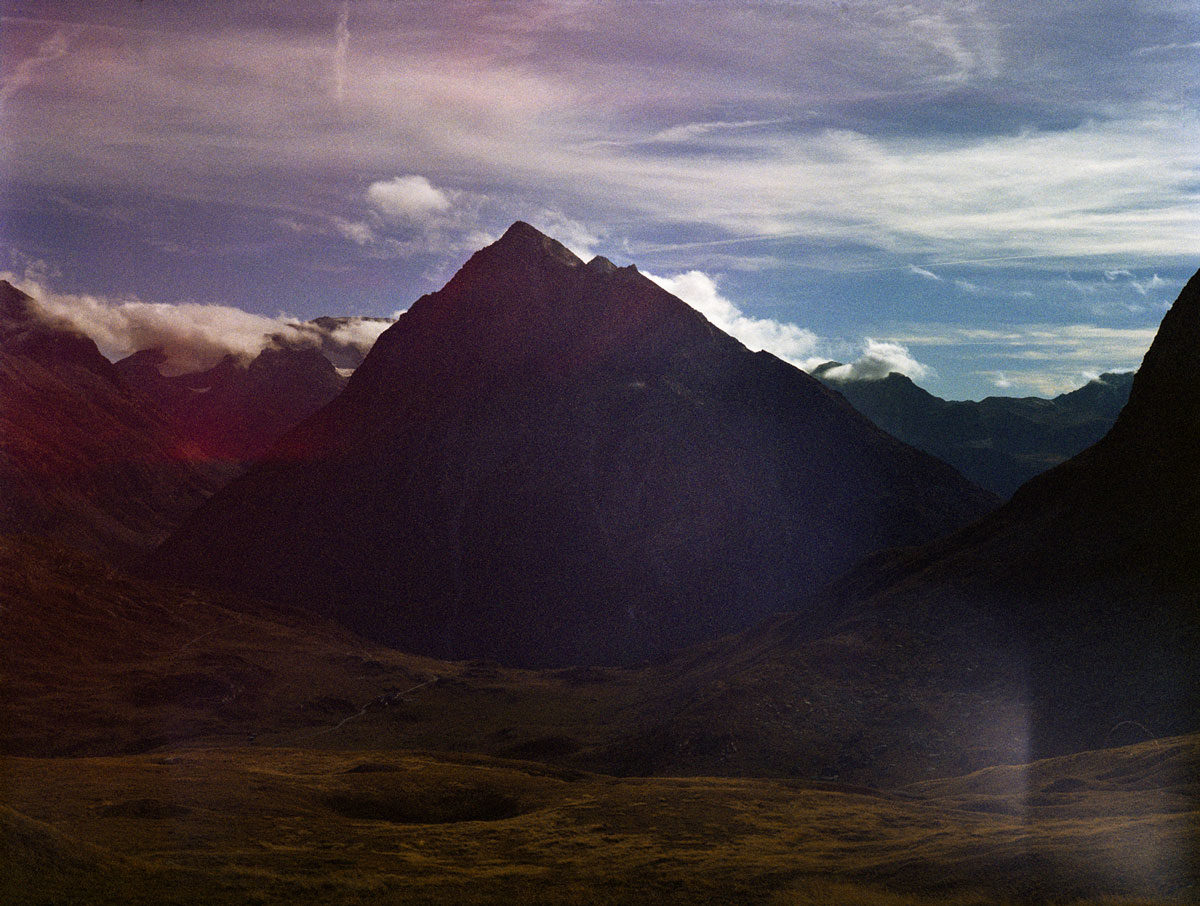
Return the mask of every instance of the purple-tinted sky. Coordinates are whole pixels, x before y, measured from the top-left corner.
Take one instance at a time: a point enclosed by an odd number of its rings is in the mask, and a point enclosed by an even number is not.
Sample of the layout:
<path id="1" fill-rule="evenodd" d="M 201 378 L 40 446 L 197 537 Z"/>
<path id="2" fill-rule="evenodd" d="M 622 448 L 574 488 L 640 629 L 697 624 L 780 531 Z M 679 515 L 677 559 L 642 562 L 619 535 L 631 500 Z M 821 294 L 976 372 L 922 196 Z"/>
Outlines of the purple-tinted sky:
<path id="1" fill-rule="evenodd" d="M 1136 367 L 1165 308 L 1200 262 L 1200 112 L 1200 10 L 1193 0 L 1038 4 L 1003 2 L 566 2 L 189 3 L 148 0 L 138 3 L 0 3 L 0 270 L 61 306 L 102 313 L 117 355 L 125 316 L 191 319 L 198 309 L 153 307 L 179 301 L 234 306 L 256 315 L 391 314 L 444 282 L 470 253 L 521 217 L 580 251 L 640 265 L 747 342 L 801 363 L 833 357 L 902 368 L 940 396 L 1051 393 L 1077 386 L 1088 373 Z"/>

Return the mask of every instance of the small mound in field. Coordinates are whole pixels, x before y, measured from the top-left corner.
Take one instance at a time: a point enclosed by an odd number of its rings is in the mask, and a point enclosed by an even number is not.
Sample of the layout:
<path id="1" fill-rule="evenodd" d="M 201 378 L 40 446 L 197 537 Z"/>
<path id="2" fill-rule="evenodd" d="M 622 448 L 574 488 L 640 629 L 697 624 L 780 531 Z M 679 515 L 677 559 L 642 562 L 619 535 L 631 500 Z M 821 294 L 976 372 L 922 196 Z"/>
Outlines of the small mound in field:
<path id="1" fill-rule="evenodd" d="M 128 800 L 103 806 L 97 809 L 97 813 L 102 817 L 115 817 L 149 819 L 157 820 L 177 818 L 185 816 L 191 813 L 190 808 L 172 803 L 167 803 L 154 798 Z"/>
<path id="2" fill-rule="evenodd" d="M 354 820 L 381 821 L 403 824 L 442 824 L 477 821 L 495 821 L 511 818 L 533 810 L 513 797 L 492 788 L 485 787 L 445 790 L 427 790 L 335 793 L 324 797 L 324 804 L 338 815 Z"/>

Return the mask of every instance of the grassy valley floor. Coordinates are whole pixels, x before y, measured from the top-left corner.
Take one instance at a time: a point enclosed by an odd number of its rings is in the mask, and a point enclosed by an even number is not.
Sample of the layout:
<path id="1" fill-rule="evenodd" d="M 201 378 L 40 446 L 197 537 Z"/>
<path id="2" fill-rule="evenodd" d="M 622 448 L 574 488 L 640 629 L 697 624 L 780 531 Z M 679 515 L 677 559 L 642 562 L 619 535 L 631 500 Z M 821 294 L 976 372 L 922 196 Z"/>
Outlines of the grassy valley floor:
<path id="1" fill-rule="evenodd" d="M 195 748 L 120 757 L 7 758 L 1 763 L 0 860 L 9 867 L 0 886 L 4 903 L 605 903 L 948 904 L 1188 902 L 1198 897 L 1196 766 L 1200 736 L 1189 736 L 911 785 L 891 792 L 780 779 L 616 778 L 479 755 L 263 748 Z"/>

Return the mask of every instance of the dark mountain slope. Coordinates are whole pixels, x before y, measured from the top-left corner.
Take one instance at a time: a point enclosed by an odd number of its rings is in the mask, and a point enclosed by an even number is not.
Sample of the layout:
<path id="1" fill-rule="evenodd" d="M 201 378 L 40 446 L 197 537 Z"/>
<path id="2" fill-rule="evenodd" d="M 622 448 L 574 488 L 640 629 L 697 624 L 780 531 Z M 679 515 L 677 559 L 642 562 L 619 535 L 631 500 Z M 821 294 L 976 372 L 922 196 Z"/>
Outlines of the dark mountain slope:
<path id="1" fill-rule="evenodd" d="M 44 325 L 29 314 L 29 296 L 0 281 L 0 530 L 52 537 L 100 553 L 126 559 L 155 544 L 227 477 L 223 472 L 186 462 L 179 449 L 179 439 L 166 419 L 123 382 L 115 368 L 87 337 Z"/>
<path id="2" fill-rule="evenodd" d="M 495 244 L 475 254 L 443 290 L 420 299 L 381 338 L 335 402 L 283 439 L 274 452 L 283 461 L 253 470 L 195 515 L 158 553 L 156 565 L 190 581 L 223 584 L 334 614 L 359 631 L 417 651 L 455 657 L 492 656 L 519 663 L 620 662 L 651 655 L 746 624 L 802 596 L 872 549 L 923 540 L 981 514 L 993 501 L 946 466 L 877 430 L 833 392 L 767 353 L 754 354 L 637 272 L 598 258 L 586 265 L 555 241 L 518 222 Z"/>
<path id="3" fill-rule="evenodd" d="M 919 387 L 906 376 L 895 372 L 880 380 L 835 379 L 828 376 L 837 363 L 828 363 L 814 370 L 813 375 L 844 395 L 854 407 L 891 434 L 951 464 L 976 483 L 1006 498 L 1032 477 L 1086 449 L 1107 433 L 1127 399 L 1133 379 L 1133 373 L 1105 374 L 1074 391 L 1050 399 L 990 397 L 978 402 L 941 400 Z"/>
<path id="4" fill-rule="evenodd" d="M 158 350 L 143 350 L 115 364 L 118 372 L 128 383 L 139 388 L 166 415 L 181 438 L 189 458 L 200 461 L 251 462 L 262 458 L 278 437 L 333 399 L 347 383 L 321 351 L 312 347 L 269 346 L 247 365 L 230 356 L 203 372 L 167 377 L 159 371 L 166 357 Z"/>
<path id="5" fill-rule="evenodd" d="M 618 743 L 634 770 L 736 771 L 743 765 L 803 766 L 864 780 L 926 776 L 1145 739 L 1200 728 L 1200 357 L 1200 275 L 1191 279 L 1166 317 L 1135 379 L 1129 401 L 1108 436 L 1085 452 L 1028 483 L 1000 510 L 954 535 L 917 549 L 880 553 L 836 583 L 807 615 L 788 615 L 676 661 L 659 680 L 659 688 L 674 688 L 672 701 L 657 703 L 657 727 Z"/>

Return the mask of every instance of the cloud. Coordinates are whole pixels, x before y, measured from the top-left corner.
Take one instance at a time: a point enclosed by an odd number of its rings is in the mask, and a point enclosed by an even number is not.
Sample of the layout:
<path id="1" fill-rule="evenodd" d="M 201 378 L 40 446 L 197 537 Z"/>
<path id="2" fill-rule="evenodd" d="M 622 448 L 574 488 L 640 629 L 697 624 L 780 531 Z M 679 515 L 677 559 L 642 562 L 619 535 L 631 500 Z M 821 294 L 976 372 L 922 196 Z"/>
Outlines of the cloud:
<path id="1" fill-rule="evenodd" d="M 579 221 L 568 217 L 557 211 L 547 209 L 532 217 L 530 221 L 532 225 L 548 235 L 552 236 L 583 260 L 587 261 L 596 255 L 595 249 L 601 242 L 602 237 Z"/>
<path id="2" fill-rule="evenodd" d="M 447 255 L 463 251 L 472 251 L 492 240 L 491 234 L 480 227 L 480 210 L 486 196 L 436 186 L 427 178 L 416 173 L 371 182 L 361 196 L 357 217 L 329 215 L 328 222 L 336 233 L 362 249 L 364 256 L 379 259 L 407 258 L 420 255 Z M 579 225 L 560 216 L 559 225 Z"/>
<path id="3" fill-rule="evenodd" d="M 345 97 L 347 60 L 350 38 L 350 33 L 348 28 L 349 10 L 348 0 L 343 0 L 335 29 L 335 47 L 333 59 L 334 95 L 337 101 L 342 102 Z"/>
<path id="4" fill-rule="evenodd" d="M 786 122 L 786 119 L 768 119 L 733 121 L 715 121 L 695 122 L 676 125 L 660 131 L 651 136 L 649 141 L 667 143 L 683 143 L 718 133 L 777 125 Z"/>
<path id="5" fill-rule="evenodd" d="M 974 374 L 985 378 L 988 386 L 1046 396 L 1051 396 L 1077 388 L 1092 374 L 1137 370 L 1157 331 L 1155 327 L 1137 328 L 1109 327 L 1091 324 L 1030 324 L 1008 325 L 998 328 L 971 328 L 934 325 L 916 325 L 893 339 L 908 346 L 936 349 L 939 366 L 946 362 L 959 366 L 963 374 Z"/>
<path id="6" fill-rule="evenodd" d="M 833 380 L 880 380 L 895 372 L 902 373 L 915 380 L 927 378 L 933 374 L 932 369 L 916 360 L 904 345 L 893 342 L 880 341 L 870 338 L 866 338 L 860 357 L 852 363 L 834 367 L 824 372 L 822 377 Z"/>
<path id="7" fill-rule="evenodd" d="M 406 175 L 371 183 L 366 192 L 366 199 L 384 218 L 395 221 L 423 222 L 434 216 L 443 214 L 451 209 L 451 201 L 445 192 L 433 186 L 426 177 L 418 175 Z"/>
<path id="8" fill-rule="evenodd" d="M 1066 358 L 1077 360 L 1092 358 L 1109 359 L 1122 362 L 1139 361 L 1157 333 L 1157 327 L 1121 328 L 1089 324 L 1032 324 L 1008 325 L 998 328 L 969 328 L 934 324 L 930 325 L 914 325 L 909 332 L 898 335 L 895 340 L 910 346 L 930 346 L 1003 348 L 1006 353 L 1026 358 Z"/>
<path id="9" fill-rule="evenodd" d="M 333 217 L 332 222 L 336 230 L 346 239 L 360 246 L 369 246 L 379 243 L 379 238 L 368 223 L 361 221 L 351 221 L 338 217 Z"/>
<path id="10" fill-rule="evenodd" d="M 82 30 L 80 25 L 57 29 L 50 37 L 40 43 L 32 56 L 23 60 L 15 66 L 11 72 L 0 79 L 0 112 L 2 112 L 10 99 L 19 91 L 33 82 L 39 69 L 66 55 L 72 40 L 79 36 Z"/>
<path id="11" fill-rule="evenodd" d="M 819 344 L 819 337 L 812 331 L 794 324 L 770 319 L 748 316 L 732 302 L 719 294 L 715 279 L 700 271 L 693 270 L 673 277 L 662 277 L 643 272 L 651 280 L 695 308 L 716 326 L 738 339 L 753 351 L 766 350 L 801 368 L 811 367 L 826 360 L 815 355 Z"/>
<path id="12" fill-rule="evenodd" d="M 916 265 L 910 264 L 908 266 L 908 270 L 915 275 L 934 281 L 942 281 L 941 277 L 931 271 Z"/>
<path id="13" fill-rule="evenodd" d="M 1196 228 L 1193 147 L 1200 129 L 1185 83 L 1159 54 L 1133 57 L 1153 16 L 1128 16 L 1096 35 L 1089 31 L 1108 16 L 1023 11 L 1011 5 L 918 0 L 903 4 L 712 4 L 704 17 L 679 30 L 676 4 L 640 4 L 619 16 L 606 4 L 538 4 L 536 15 L 489 4 L 475 16 L 459 4 L 355 4 L 353 78 L 347 78 L 348 15 L 337 16 L 330 94 L 330 15 L 296 13 L 292 28 L 263 28 L 250 12 L 233 28 L 203 14 L 178 18 L 148 9 L 109 16 L 132 27 L 88 30 L 61 62 L 38 70 L 40 93 L 16 93 L 1 141 L 7 180 L 20 185 L 87 188 L 264 207 L 327 206 L 331 190 L 365 174 L 420 173 L 425 184 L 398 188 L 381 203 L 402 219 L 443 212 L 447 185 L 485 186 L 515 209 L 531 197 L 593 224 L 645 223 L 660 236 L 684 224 L 737 240 L 797 238 L 784 258 L 801 261 L 816 244 L 840 241 L 927 263 L 937 255 L 1192 255 Z M 1009 95 L 1003 129 L 971 121 L 971 105 L 941 103 L 966 80 L 978 96 Z M 720 139 L 719 155 L 673 146 L 664 139 Z M 174 27 L 150 37 L 138 29 L 159 17 Z M 1090 55 L 1065 53 L 1101 37 L 1110 42 Z M 866 100 L 876 103 L 877 114 L 851 116 Z M 897 116 L 917 104 L 924 117 Z"/>
<path id="14" fill-rule="evenodd" d="M 365 353 L 391 322 L 357 318 L 328 329 L 284 315 L 269 317 L 253 314 L 231 306 L 193 303 L 153 303 L 134 298 L 113 299 L 87 294 L 55 293 L 36 272 L 19 276 L 9 272 L 0 272 L 0 276 L 33 297 L 34 313 L 51 326 L 73 329 L 92 338 L 105 356 L 115 361 L 142 349 L 159 348 L 167 354 L 167 371 L 182 373 L 210 367 L 228 354 L 248 361 L 268 346 L 280 341 L 292 344 L 321 346 L 325 337 L 336 347 L 348 347 Z"/>
<path id="15" fill-rule="evenodd" d="M 1196 51 L 1200 50 L 1200 41 L 1195 41 L 1191 42 L 1174 42 L 1166 44 L 1153 45 L 1137 48 L 1132 52 L 1136 55 L 1141 56 L 1156 54 L 1167 54 L 1182 51 Z"/>
<path id="16" fill-rule="evenodd" d="M 1149 280 L 1144 281 L 1130 280 L 1131 287 L 1142 296 L 1147 296 L 1152 290 L 1160 288 L 1167 285 L 1165 281 L 1161 279 L 1156 272 Z"/>

